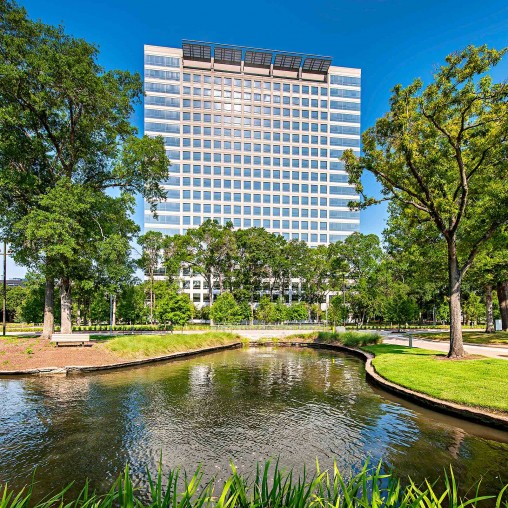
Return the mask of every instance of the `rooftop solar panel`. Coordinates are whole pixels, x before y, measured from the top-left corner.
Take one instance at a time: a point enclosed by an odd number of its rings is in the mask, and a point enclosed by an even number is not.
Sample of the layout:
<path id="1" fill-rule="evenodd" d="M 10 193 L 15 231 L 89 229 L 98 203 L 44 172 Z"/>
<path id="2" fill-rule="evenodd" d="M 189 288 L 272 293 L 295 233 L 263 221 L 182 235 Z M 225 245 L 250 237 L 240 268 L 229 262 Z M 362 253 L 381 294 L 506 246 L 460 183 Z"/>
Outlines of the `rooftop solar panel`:
<path id="1" fill-rule="evenodd" d="M 275 56 L 274 67 L 279 69 L 290 70 L 298 70 L 301 64 L 302 58 L 303 57 L 290 55 L 282 54 L 276 54 Z"/>
<path id="2" fill-rule="evenodd" d="M 216 47 L 214 54 L 214 61 L 219 63 L 234 64 L 240 65 L 242 56 L 242 50 L 233 48 L 223 47 Z"/>
<path id="3" fill-rule="evenodd" d="M 272 53 L 247 50 L 245 54 L 245 65 L 249 66 L 264 67 L 270 67 L 272 59 Z"/>
<path id="4" fill-rule="evenodd" d="M 194 60 L 207 61 L 211 61 L 211 46 L 208 45 L 198 44 L 183 43 L 182 46 L 183 53 L 183 57 Z"/>
<path id="5" fill-rule="evenodd" d="M 303 71 L 312 72 L 323 73 L 327 73 L 328 70 L 331 64 L 331 60 L 325 59 L 315 58 L 309 57 L 305 59 L 303 66 Z"/>

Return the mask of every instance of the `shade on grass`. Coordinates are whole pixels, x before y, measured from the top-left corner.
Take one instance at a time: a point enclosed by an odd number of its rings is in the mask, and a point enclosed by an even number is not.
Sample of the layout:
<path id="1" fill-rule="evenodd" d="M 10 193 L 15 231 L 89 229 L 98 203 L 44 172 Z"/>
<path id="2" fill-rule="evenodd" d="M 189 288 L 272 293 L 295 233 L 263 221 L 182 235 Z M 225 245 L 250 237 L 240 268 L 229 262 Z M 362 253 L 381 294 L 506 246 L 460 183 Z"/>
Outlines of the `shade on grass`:
<path id="1" fill-rule="evenodd" d="M 503 344 L 508 345 L 508 332 L 499 331 L 494 333 L 488 333 L 476 331 L 463 331 L 463 340 L 465 343 L 482 344 Z M 420 332 L 415 335 L 423 339 L 445 341 L 449 340 L 449 331 L 444 332 Z"/>
<path id="2" fill-rule="evenodd" d="M 136 358 L 156 356 L 178 352 L 182 352 L 223 345 L 231 344 L 240 341 L 240 337 L 235 334 L 223 332 L 211 332 L 207 333 L 183 334 L 147 335 L 137 335 L 119 336 L 107 342 L 104 347 L 116 353 L 121 356 L 132 358 Z"/>
<path id="3" fill-rule="evenodd" d="M 508 361 L 497 359 L 486 358 L 455 360 L 448 360 L 444 354 L 433 351 L 394 345 L 381 344 L 362 348 L 377 355 L 372 362 L 378 373 L 385 378 L 393 382 L 413 390 L 427 394 L 440 399 L 472 406 L 508 412 Z"/>

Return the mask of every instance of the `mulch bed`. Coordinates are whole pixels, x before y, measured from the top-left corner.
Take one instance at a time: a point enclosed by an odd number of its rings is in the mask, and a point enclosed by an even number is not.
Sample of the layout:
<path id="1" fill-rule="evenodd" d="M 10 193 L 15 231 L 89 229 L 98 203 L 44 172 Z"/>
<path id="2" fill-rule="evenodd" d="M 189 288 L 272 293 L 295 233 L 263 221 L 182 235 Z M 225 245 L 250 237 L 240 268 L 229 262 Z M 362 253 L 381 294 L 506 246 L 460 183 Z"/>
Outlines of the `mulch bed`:
<path id="1" fill-rule="evenodd" d="M 94 366 L 118 363 L 124 359 L 105 348 L 103 344 L 91 342 L 89 346 L 71 346 L 57 347 L 46 340 L 38 338 L 20 338 L 8 336 L 0 340 L 0 371 L 4 371 L 73 366 Z"/>

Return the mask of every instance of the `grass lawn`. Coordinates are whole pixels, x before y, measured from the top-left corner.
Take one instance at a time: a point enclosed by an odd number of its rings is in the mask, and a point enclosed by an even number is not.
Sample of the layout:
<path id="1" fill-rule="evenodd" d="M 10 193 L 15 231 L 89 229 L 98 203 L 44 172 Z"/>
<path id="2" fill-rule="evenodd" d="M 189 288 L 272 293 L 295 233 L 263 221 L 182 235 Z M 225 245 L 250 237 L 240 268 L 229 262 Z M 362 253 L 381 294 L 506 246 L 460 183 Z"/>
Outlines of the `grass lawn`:
<path id="1" fill-rule="evenodd" d="M 126 335 L 116 337 L 104 343 L 102 346 L 122 357 L 135 358 L 141 358 L 168 354 L 187 351 L 216 346 L 230 344 L 241 340 L 240 336 L 232 333 L 220 332 L 210 332 L 206 333 L 184 334 L 144 335 Z"/>
<path id="2" fill-rule="evenodd" d="M 504 360 L 487 358 L 458 360 L 447 360 L 445 355 L 433 351 L 394 345 L 380 344 L 362 348 L 377 355 L 372 362 L 380 375 L 393 382 L 416 391 L 424 393 L 440 399 L 478 407 L 508 412 L 508 361 Z"/>
<path id="3" fill-rule="evenodd" d="M 463 340 L 465 343 L 484 344 L 503 344 L 508 345 L 508 332 L 499 331 L 494 333 L 489 333 L 474 331 L 463 331 Z M 420 332 L 413 336 L 425 339 L 443 341 L 449 341 L 449 331 L 444 332 Z"/>

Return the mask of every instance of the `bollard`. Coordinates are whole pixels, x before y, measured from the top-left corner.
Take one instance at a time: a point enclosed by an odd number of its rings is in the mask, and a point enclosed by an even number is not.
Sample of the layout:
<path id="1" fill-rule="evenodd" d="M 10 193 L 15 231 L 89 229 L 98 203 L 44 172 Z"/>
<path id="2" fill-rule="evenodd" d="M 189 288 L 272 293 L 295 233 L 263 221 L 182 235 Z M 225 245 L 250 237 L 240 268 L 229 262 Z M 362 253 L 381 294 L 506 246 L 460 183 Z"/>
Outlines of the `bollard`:
<path id="1" fill-rule="evenodd" d="M 413 346 L 412 341 L 413 343 L 413 339 L 411 334 L 410 333 L 408 338 L 409 340 L 409 348 L 412 348 Z"/>

